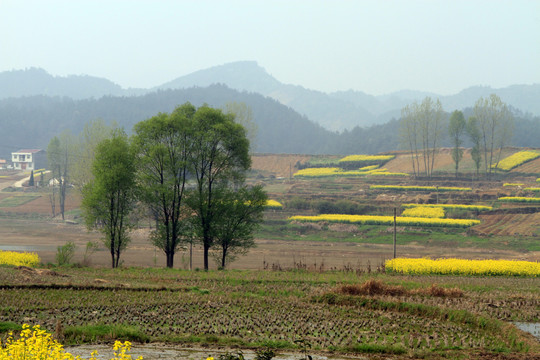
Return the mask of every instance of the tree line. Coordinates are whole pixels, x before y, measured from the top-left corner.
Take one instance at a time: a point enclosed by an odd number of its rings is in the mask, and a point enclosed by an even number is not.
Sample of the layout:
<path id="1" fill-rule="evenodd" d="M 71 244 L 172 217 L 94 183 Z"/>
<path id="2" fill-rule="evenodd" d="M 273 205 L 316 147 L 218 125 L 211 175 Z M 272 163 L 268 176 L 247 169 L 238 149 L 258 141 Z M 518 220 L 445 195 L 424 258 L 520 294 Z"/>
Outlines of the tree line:
<path id="1" fill-rule="evenodd" d="M 141 211 L 156 222 L 151 234 L 150 241 L 165 254 L 167 267 L 173 267 L 175 254 L 181 249 L 196 243 L 203 246 L 204 270 L 208 269 L 211 250 L 215 250 L 220 266 L 224 267 L 237 256 L 254 246 L 254 232 L 261 222 L 267 196 L 260 185 L 248 186 L 245 182 L 246 174 L 250 167 L 249 142 L 246 130 L 236 119 L 232 111 L 226 112 L 204 105 L 198 108 L 188 102 L 169 113 L 161 113 L 135 124 L 131 138 L 119 128 L 108 128 L 99 121 L 89 124 L 77 139 L 64 133 L 52 139 L 48 149 L 49 162 L 54 178 L 58 177 L 63 184 L 72 184 L 81 191 L 83 216 L 89 229 L 98 229 L 103 235 L 103 241 L 111 253 L 112 268 L 118 267 L 121 254 L 130 241 L 129 232 L 135 225 L 135 211 Z M 59 183 L 60 197 L 65 196 Z M 59 202 L 63 216 L 63 201 Z M 69 149 L 74 151 L 68 157 Z"/>
<path id="2" fill-rule="evenodd" d="M 478 99 L 474 106 L 471 116 L 466 120 L 462 111 L 455 110 L 448 118 L 442 108 L 440 101 L 427 97 L 420 103 L 415 102 L 404 107 L 401 112 L 401 118 L 399 123 L 401 144 L 410 152 L 412 169 L 415 176 L 432 176 L 436 156 L 444 135 L 448 135 L 452 148 L 451 153 L 455 166 L 455 175 L 458 176 L 460 163 L 463 156 L 463 145 L 467 135 L 472 146 L 471 155 L 478 177 L 483 163 L 483 172 L 488 178 L 492 173 L 493 168 L 497 166 L 501 159 L 502 149 L 507 146 L 512 138 L 514 126 L 514 117 L 506 104 L 496 95 L 492 94 L 488 97 Z"/>
<path id="3" fill-rule="evenodd" d="M 137 97 L 117 97 L 109 96 L 97 99 L 74 100 L 67 98 L 36 96 L 0 100 L 0 122 L 7 131 L 0 132 L 0 158 L 10 158 L 11 152 L 24 148 L 46 148 L 49 140 L 56 135 L 59 129 L 70 129 L 74 134 L 83 131 L 86 123 L 102 118 L 105 122 L 115 121 L 129 132 L 135 124 L 160 112 L 172 112 L 177 104 L 188 102 L 201 107 L 205 102 L 211 106 L 221 108 L 229 102 L 245 103 L 252 109 L 253 121 L 258 127 L 256 138 L 252 151 L 262 153 L 341 154 L 372 154 L 389 151 L 397 150 L 399 142 L 398 130 L 399 124 L 399 114 L 389 122 L 368 127 L 358 127 L 338 133 L 326 130 L 306 117 L 274 100 L 255 93 L 238 92 L 223 85 L 213 85 L 208 87 L 160 91 Z M 536 147 L 540 136 L 540 117 L 520 113 L 515 109 L 510 109 L 515 116 L 515 146 L 526 147 Z M 442 136 L 440 146 L 451 146 L 449 136 Z M 472 114 L 473 108 L 461 109 L 467 119 Z M 472 146 L 467 135 L 464 145 L 468 147 Z"/>

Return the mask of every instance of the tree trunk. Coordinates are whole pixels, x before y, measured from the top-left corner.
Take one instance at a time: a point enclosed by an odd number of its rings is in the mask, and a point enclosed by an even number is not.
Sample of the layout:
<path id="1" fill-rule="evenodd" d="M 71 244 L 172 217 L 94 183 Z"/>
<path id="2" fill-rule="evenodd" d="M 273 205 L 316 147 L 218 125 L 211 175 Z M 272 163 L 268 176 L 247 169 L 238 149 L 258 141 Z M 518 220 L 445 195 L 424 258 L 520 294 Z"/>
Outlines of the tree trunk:
<path id="1" fill-rule="evenodd" d="M 226 265 L 226 257 L 227 249 L 225 248 L 223 248 L 222 254 L 222 258 L 221 265 L 222 269 L 225 269 Z"/>
<path id="2" fill-rule="evenodd" d="M 169 268 L 173 268 L 174 264 L 174 253 L 172 252 L 168 252 L 166 255 L 166 266 Z"/>
<path id="3" fill-rule="evenodd" d="M 203 256 L 204 258 L 204 269 L 206 272 L 209 268 L 209 264 L 208 261 L 209 250 L 210 246 L 208 244 L 206 239 L 205 238 L 203 246 L 204 250 Z"/>

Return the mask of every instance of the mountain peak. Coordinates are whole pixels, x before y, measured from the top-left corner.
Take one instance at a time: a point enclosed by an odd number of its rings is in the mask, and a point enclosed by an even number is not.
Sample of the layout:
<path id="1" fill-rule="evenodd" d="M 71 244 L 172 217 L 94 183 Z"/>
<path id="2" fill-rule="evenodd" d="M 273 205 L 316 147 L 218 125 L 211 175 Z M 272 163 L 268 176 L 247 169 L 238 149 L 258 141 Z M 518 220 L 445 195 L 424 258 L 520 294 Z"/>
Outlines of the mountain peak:
<path id="1" fill-rule="evenodd" d="M 166 89 L 187 88 L 197 86 L 203 87 L 218 83 L 222 83 L 233 89 L 251 92 L 270 92 L 281 84 L 270 75 L 255 61 L 237 61 L 197 71 L 187 75 L 183 76 L 157 87 L 156 89 Z"/>

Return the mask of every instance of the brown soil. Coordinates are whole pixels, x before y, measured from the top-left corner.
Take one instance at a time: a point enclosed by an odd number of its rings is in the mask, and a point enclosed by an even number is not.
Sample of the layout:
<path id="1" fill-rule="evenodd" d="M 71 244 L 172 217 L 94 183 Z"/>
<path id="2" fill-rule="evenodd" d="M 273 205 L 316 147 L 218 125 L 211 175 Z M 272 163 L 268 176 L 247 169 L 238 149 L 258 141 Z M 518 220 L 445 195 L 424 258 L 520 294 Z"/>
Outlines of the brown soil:
<path id="1" fill-rule="evenodd" d="M 273 175 L 277 177 L 282 177 L 289 178 L 298 170 L 295 166 L 298 162 L 302 163 L 311 159 L 311 156 L 307 155 L 295 155 L 283 154 L 279 155 L 273 154 L 258 154 L 252 156 L 252 169 L 261 172 L 266 176 Z"/>
<path id="2" fill-rule="evenodd" d="M 535 213 L 533 214 L 500 214 L 480 215 L 481 224 L 474 227 L 473 231 L 478 234 L 488 235 L 488 234 L 504 236 L 515 236 L 513 235 L 529 236 L 540 235 L 540 213 Z"/>

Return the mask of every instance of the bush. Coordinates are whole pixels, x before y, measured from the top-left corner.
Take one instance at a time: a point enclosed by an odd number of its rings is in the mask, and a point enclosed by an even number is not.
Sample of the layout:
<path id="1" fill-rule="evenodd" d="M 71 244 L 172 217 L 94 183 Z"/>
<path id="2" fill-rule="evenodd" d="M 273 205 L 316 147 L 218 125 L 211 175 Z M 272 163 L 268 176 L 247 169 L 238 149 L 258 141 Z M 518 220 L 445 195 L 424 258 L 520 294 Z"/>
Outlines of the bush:
<path id="1" fill-rule="evenodd" d="M 310 208 L 311 207 L 311 203 L 307 200 L 296 196 L 288 200 L 286 204 L 287 208 L 299 210 L 306 210 Z"/>
<path id="2" fill-rule="evenodd" d="M 75 252 L 76 247 L 75 243 L 70 241 L 65 244 L 65 245 L 57 247 L 56 260 L 57 264 L 61 266 L 62 265 L 68 265 L 70 264 Z"/>

